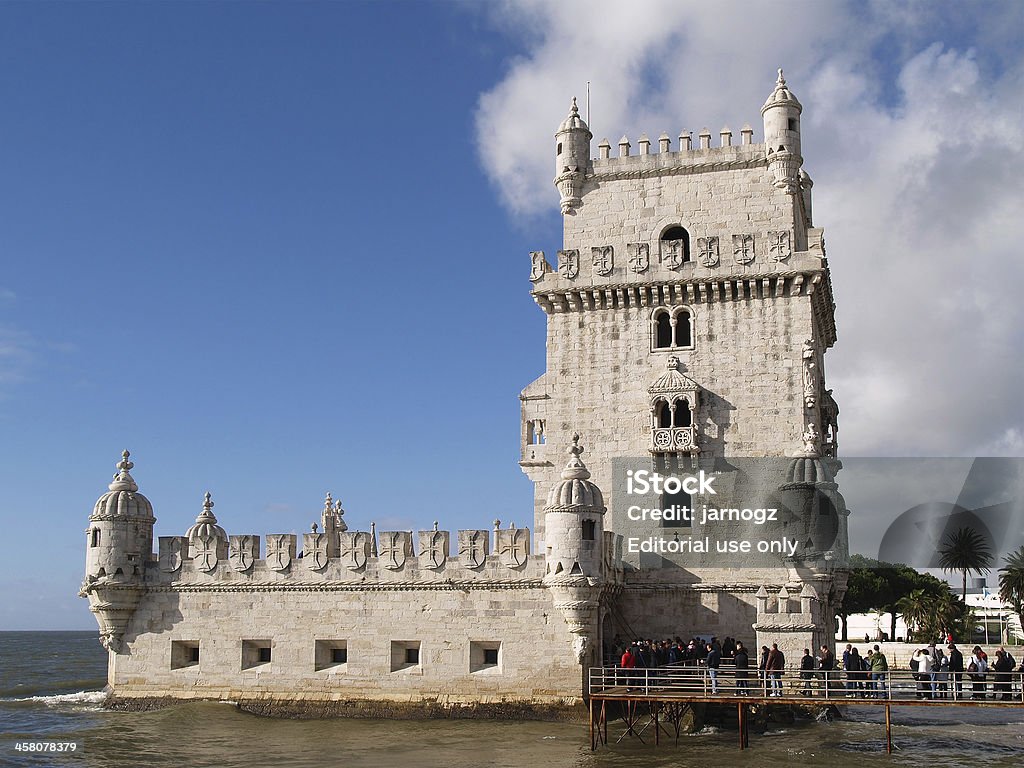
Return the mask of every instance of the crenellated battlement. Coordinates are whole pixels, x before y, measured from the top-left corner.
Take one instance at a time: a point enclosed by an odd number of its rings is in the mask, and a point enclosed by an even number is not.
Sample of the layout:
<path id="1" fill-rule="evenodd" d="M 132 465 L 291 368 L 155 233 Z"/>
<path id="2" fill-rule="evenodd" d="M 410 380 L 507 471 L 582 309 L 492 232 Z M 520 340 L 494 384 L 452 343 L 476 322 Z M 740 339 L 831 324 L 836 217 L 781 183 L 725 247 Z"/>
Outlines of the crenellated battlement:
<path id="1" fill-rule="evenodd" d="M 613 144 L 605 137 L 598 145 L 598 156 L 592 160 L 587 170 L 586 178 L 612 179 L 625 178 L 635 175 L 653 176 L 686 173 L 702 173 L 737 168 L 764 167 L 767 163 L 766 145 L 753 143 L 754 130 L 746 123 L 740 132 L 739 143 L 735 145 L 733 131 L 726 125 L 718 132 L 718 146 L 712 146 L 713 134 L 706 128 L 700 131 L 695 140 L 691 131 L 681 131 L 675 150 L 672 146 L 673 141 L 667 133 L 661 133 L 652 152 L 652 142 L 645 133 L 640 136 L 635 151 L 629 137 L 623 135 L 617 143 L 617 155 L 612 154 Z"/>

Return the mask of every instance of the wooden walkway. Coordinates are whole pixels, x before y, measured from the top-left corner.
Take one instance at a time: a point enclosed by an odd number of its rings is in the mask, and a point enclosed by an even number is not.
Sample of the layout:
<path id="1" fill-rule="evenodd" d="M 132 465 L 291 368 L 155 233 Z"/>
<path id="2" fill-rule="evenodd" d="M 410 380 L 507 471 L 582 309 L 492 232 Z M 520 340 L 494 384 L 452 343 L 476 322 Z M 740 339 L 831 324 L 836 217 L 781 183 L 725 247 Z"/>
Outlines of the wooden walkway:
<path id="1" fill-rule="evenodd" d="M 609 743 L 608 724 L 608 704 L 616 704 L 621 712 L 622 731 L 615 740 L 617 744 L 628 737 L 659 745 L 663 734 L 678 741 L 688 710 L 695 704 L 736 706 L 740 749 L 749 747 L 749 722 L 753 708 L 784 705 L 807 707 L 834 705 L 885 707 L 886 751 L 892 753 L 892 710 L 893 706 L 1024 708 L 1024 674 L 1016 672 L 998 676 L 989 672 L 983 681 L 975 681 L 965 672 L 958 683 L 951 672 L 919 679 L 911 671 L 889 671 L 880 679 L 848 680 L 844 671 L 814 672 L 811 679 L 801 678 L 799 670 L 787 670 L 780 675 L 776 683 L 759 679 L 757 669 L 749 670 L 750 679 L 737 680 L 733 668 L 722 668 L 713 679 L 705 667 L 670 666 L 652 669 L 591 668 L 589 675 L 590 734 L 592 750 Z"/>

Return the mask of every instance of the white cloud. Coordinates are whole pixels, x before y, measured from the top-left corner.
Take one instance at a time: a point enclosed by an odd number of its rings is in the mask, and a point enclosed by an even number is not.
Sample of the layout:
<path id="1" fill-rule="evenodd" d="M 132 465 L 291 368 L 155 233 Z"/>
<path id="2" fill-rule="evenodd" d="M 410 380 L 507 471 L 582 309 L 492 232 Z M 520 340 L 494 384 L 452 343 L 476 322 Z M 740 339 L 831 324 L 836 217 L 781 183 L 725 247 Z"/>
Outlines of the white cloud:
<path id="1" fill-rule="evenodd" d="M 1024 242 L 1024 191 L 1023 54 L 1004 28 L 1020 17 L 1004 4 L 976 5 L 955 24 L 943 24 L 946 6 L 928 3 L 850 5 L 842 3 L 700 4 L 587 2 L 508 1 L 492 14 L 494 22 L 523 35 L 527 50 L 478 104 L 477 135 L 480 159 L 510 213 L 523 218 L 554 209 L 553 134 L 573 95 L 584 96 L 587 80 L 592 81 L 594 139 L 667 133 L 749 123 L 761 134 L 759 108 L 771 89 L 776 66 L 785 66 L 790 84 L 804 103 L 804 165 L 815 180 L 815 223 L 826 228 L 838 309 L 839 342 L 828 358 L 829 381 L 841 405 L 841 446 L 849 454 L 969 455 L 975 452 L 1019 452 L 1024 413 L 1019 405 L 1024 369 L 1017 360 L 1024 328 L 1018 294 L 1024 278 L 1019 243 Z"/>

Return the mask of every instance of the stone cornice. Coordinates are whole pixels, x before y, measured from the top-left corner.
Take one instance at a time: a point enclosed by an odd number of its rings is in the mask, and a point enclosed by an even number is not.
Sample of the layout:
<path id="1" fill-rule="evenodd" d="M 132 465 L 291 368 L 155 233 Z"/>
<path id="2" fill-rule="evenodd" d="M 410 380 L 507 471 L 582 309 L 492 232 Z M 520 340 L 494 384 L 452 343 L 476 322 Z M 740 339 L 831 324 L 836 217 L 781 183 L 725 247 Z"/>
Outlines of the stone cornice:
<path id="1" fill-rule="evenodd" d="M 623 591 L 687 591 L 701 593 L 713 593 L 722 592 L 755 594 L 761 588 L 761 584 L 703 582 L 690 584 L 669 582 L 661 582 L 633 584 L 627 582 L 622 587 Z"/>
<path id="2" fill-rule="evenodd" d="M 834 312 L 830 278 L 826 267 L 819 269 L 769 272 L 737 275 L 706 276 L 633 283 L 613 283 L 597 285 L 563 286 L 547 289 L 539 287 L 530 292 L 535 301 L 546 314 L 583 311 L 685 304 L 714 303 L 752 299 L 770 299 L 798 296 L 808 296 L 819 322 L 825 347 L 831 347 L 836 339 Z"/>
<path id="3" fill-rule="evenodd" d="M 547 588 L 540 579 L 522 580 L 382 582 L 295 582 L 290 581 L 272 582 L 217 582 L 205 583 L 185 582 L 147 586 L 145 591 L 155 593 L 261 592 L 367 592 L 424 590 L 429 591 L 464 591 L 542 589 Z"/>
<path id="4" fill-rule="evenodd" d="M 732 170 L 741 170 L 767 168 L 768 162 L 762 150 L 746 157 L 710 157 L 702 162 L 684 163 L 675 163 L 668 165 L 659 165 L 657 161 L 660 155 L 640 155 L 633 158 L 612 158 L 602 161 L 595 161 L 591 171 L 585 175 L 585 182 L 595 181 L 600 182 L 682 175 L 689 175 Z"/>

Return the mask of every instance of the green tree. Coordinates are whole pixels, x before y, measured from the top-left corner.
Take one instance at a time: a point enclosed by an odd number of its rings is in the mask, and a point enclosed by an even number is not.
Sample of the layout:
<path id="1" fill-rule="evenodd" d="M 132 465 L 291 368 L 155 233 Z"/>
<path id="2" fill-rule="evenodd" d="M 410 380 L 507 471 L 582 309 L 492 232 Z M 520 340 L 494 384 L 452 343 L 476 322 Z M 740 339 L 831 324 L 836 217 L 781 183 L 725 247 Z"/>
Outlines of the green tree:
<path id="1" fill-rule="evenodd" d="M 961 572 L 963 576 L 962 600 L 966 604 L 967 576 L 970 571 L 981 575 L 991 568 L 993 557 L 983 537 L 971 527 L 962 527 L 945 539 L 940 548 L 940 565 L 945 572 Z"/>
<path id="2" fill-rule="evenodd" d="M 847 589 L 837 614 L 841 624 L 841 637 L 844 642 L 848 640 L 848 626 L 847 622 L 849 615 L 870 612 L 878 607 L 879 596 L 886 591 L 887 586 L 875 568 L 876 562 L 857 554 L 850 557 L 850 570 L 847 583 Z"/>
<path id="3" fill-rule="evenodd" d="M 919 586 L 898 601 L 897 606 L 907 624 L 909 633 L 913 639 L 925 641 L 934 641 L 948 631 L 961 640 L 971 638 L 970 632 L 974 624 L 973 612 L 953 593 L 947 583 L 923 573 Z"/>
<path id="4" fill-rule="evenodd" d="M 1010 603 L 1018 614 L 1024 617 L 1024 545 L 1003 559 L 1005 566 L 1000 568 L 998 580 L 999 586 L 999 596 L 1002 601 Z"/>
<path id="5" fill-rule="evenodd" d="M 896 606 L 907 625 L 909 635 L 917 635 L 921 634 L 921 626 L 925 622 L 928 611 L 928 593 L 923 589 L 916 589 L 898 600 Z"/>

